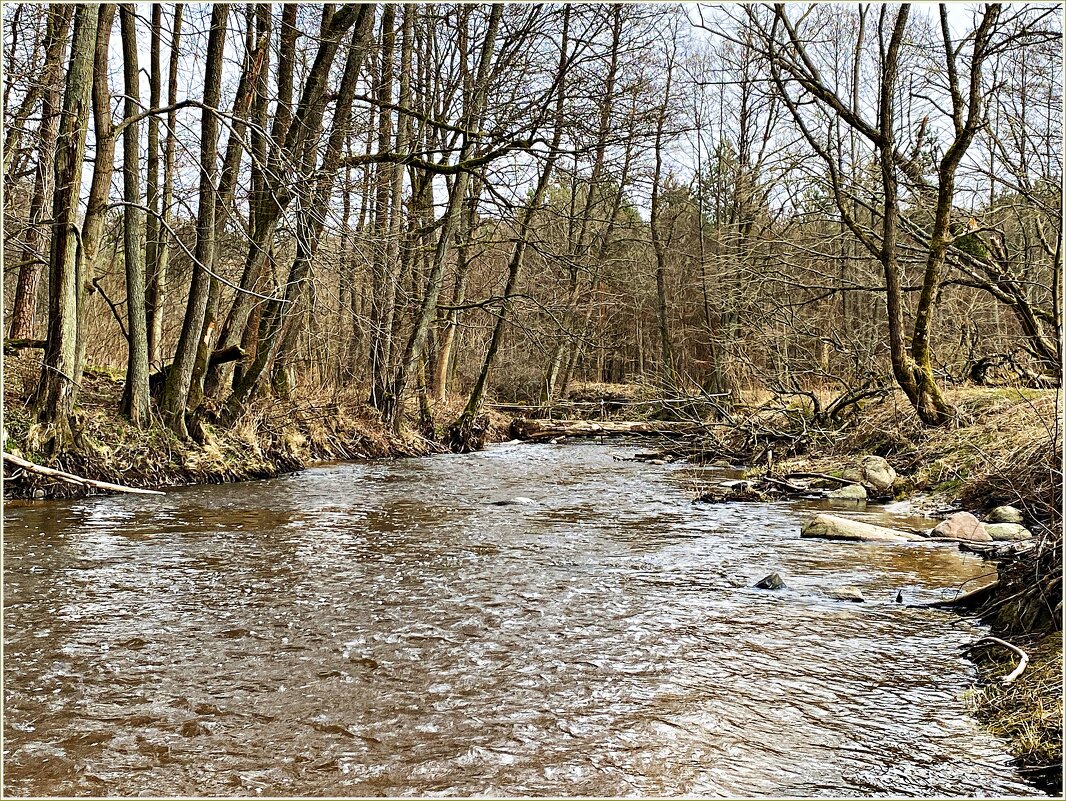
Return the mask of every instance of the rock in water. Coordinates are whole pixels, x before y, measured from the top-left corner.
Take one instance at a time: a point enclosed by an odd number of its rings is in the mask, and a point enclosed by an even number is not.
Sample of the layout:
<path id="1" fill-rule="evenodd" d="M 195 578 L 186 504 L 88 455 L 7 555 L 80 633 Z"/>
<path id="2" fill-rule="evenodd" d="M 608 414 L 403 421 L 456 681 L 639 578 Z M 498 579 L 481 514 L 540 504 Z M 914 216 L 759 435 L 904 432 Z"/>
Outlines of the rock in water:
<path id="1" fill-rule="evenodd" d="M 866 602 L 862 593 L 857 587 L 851 586 L 845 586 L 827 592 L 826 597 L 836 600 L 859 603 Z"/>
<path id="2" fill-rule="evenodd" d="M 1023 513 L 1015 507 L 1007 505 L 1003 505 L 993 509 L 987 518 L 987 523 L 1000 524 L 1019 524 L 1023 523 L 1024 519 Z"/>
<path id="3" fill-rule="evenodd" d="M 864 456 L 861 463 L 862 467 L 863 483 L 869 485 L 879 492 L 886 493 L 890 491 L 897 477 L 896 472 L 884 458 L 871 455 Z"/>
<path id="4" fill-rule="evenodd" d="M 774 572 L 762 579 L 753 586 L 759 589 L 775 590 L 787 588 L 783 580 L 778 573 Z"/>
<path id="5" fill-rule="evenodd" d="M 808 538 L 821 538 L 854 541 L 892 542 L 899 543 L 923 539 L 917 535 L 846 518 L 825 514 L 817 514 L 802 528 L 801 537 Z"/>
<path id="6" fill-rule="evenodd" d="M 1032 537 L 1032 533 L 1026 528 L 1020 524 L 1004 522 L 1002 523 L 987 523 L 983 524 L 983 528 L 993 541 L 1013 541 L 1029 539 Z"/>
<path id="7" fill-rule="evenodd" d="M 980 521 L 973 515 L 967 512 L 958 512 L 945 519 L 933 529 L 933 536 L 971 542 L 991 542 L 992 538 L 986 531 Z"/>
<path id="8" fill-rule="evenodd" d="M 490 502 L 492 506 L 506 506 L 519 505 L 528 506 L 537 505 L 535 500 L 521 496 L 515 496 L 517 497 Z"/>
<path id="9" fill-rule="evenodd" d="M 900 589 L 897 593 L 895 600 L 895 603 L 903 603 L 903 595 L 901 590 Z"/>
<path id="10" fill-rule="evenodd" d="M 829 499 L 838 500 L 865 501 L 868 497 L 866 490 L 861 484 L 850 484 L 826 493 L 825 497 Z"/>

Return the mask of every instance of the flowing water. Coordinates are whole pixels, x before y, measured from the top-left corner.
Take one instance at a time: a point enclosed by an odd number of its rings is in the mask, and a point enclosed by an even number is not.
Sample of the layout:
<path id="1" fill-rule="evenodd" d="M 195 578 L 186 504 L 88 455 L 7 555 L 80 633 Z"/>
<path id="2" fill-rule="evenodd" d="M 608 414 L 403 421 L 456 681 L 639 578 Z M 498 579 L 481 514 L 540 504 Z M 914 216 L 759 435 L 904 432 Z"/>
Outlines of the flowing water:
<path id="1" fill-rule="evenodd" d="M 919 796 L 1038 795 L 1010 766 L 1005 747 L 967 715 L 962 697 L 974 675 L 959 649 L 982 632 L 951 613 L 910 607 L 989 580 L 990 565 L 944 544 L 882 545 L 798 539 L 810 503 L 692 505 L 692 482 L 724 478 L 726 472 L 616 460 L 633 447 L 506 444 L 477 454 L 322 467 L 271 481 L 172 490 L 164 497 L 124 496 L 8 508 L 5 523 L 5 790 L 12 795 L 239 795 Z M 750 586 L 770 571 L 781 572 L 791 589 L 766 593 Z M 825 597 L 843 584 L 860 587 L 868 603 L 855 605 Z"/>

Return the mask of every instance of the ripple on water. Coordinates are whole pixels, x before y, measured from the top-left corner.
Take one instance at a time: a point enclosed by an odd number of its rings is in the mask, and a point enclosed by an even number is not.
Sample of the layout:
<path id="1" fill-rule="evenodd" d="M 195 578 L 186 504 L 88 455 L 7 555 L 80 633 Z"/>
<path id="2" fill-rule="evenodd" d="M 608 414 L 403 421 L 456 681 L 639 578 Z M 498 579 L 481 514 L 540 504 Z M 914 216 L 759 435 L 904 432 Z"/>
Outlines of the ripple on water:
<path id="1" fill-rule="evenodd" d="M 612 459 L 625 448 L 504 445 L 471 455 L 362 464 L 335 464 L 276 480 L 171 491 L 163 498 L 111 498 L 10 509 L 5 523 L 6 791 L 16 795 L 127 795 L 145 791 L 176 795 L 640 795 L 778 796 L 1035 794 L 1008 765 L 1004 746 L 973 724 L 960 698 L 973 676 L 957 647 L 979 633 L 948 614 L 891 603 L 898 588 L 912 601 L 930 600 L 966 581 L 986 581 L 987 564 L 944 546 L 874 546 L 798 540 L 798 527 L 810 508 L 789 505 L 691 505 L 690 473 Z M 829 600 L 825 593 L 845 583 L 860 587 L 870 603 L 858 605 Z M 750 586 L 769 571 L 780 571 L 792 589 L 768 594 Z"/>

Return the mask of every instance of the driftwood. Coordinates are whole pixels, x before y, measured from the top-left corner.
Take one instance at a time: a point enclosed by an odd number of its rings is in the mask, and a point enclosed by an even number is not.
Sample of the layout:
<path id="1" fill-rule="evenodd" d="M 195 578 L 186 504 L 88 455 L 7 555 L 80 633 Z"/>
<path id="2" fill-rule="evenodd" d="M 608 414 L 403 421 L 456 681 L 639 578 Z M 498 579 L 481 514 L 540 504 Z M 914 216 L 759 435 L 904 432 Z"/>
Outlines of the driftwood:
<path id="1" fill-rule="evenodd" d="M 1011 684 L 1023 673 L 1029 662 L 1029 658 L 1025 651 L 1010 643 L 998 638 L 991 636 L 984 636 L 979 639 L 969 647 L 972 648 L 984 643 L 992 643 L 1008 649 L 1018 655 L 1019 659 L 1018 665 L 1007 675 L 1000 680 L 1001 684 Z"/>
<path id="2" fill-rule="evenodd" d="M 931 602 L 925 605 L 934 608 L 949 607 L 971 607 L 980 603 L 990 596 L 999 585 L 999 581 L 994 581 L 988 585 L 956 596 L 954 598 Z"/>
<path id="3" fill-rule="evenodd" d="M 812 478 L 832 481 L 847 485 L 852 484 L 861 485 L 861 481 L 855 481 L 838 477 L 823 473 L 813 472 L 790 472 L 783 477 L 788 478 Z"/>
<path id="4" fill-rule="evenodd" d="M 39 465 L 3 451 L 3 461 L 23 470 L 69 483 L 115 492 L 138 494 L 161 495 L 165 493 L 155 490 L 129 487 L 102 481 L 84 478 L 73 474 Z"/>
<path id="5" fill-rule="evenodd" d="M 589 437 L 631 435 L 657 435 L 680 436 L 699 434 L 702 430 L 702 426 L 684 422 L 648 421 L 602 421 L 570 420 L 545 420 L 525 418 L 517 418 L 512 423 L 511 430 L 514 437 L 533 441 L 553 439 L 559 437 Z"/>

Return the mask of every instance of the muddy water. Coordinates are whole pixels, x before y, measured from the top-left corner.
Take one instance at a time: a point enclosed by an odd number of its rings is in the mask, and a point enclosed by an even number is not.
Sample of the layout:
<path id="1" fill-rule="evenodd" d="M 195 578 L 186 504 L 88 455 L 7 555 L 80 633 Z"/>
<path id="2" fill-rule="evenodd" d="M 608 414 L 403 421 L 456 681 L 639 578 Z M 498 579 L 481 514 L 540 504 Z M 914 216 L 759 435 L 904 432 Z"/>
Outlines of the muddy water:
<path id="1" fill-rule="evenodd" d="M 810 510 L 790 504 L 695 506 L 689 502 L 692 478 L 715 473 L 614 460 L 627 447 L 503 445 L 478 454 L 372 464 L 326 466 L 274 481 L 172 491 L 163 498 L 125 497 L 9 508 L 5 523 L 5 790 L 16 795 L 470 795 L 947 796 L 1036 794 L 1010 767 L 1003 744 L 981 731 L 960 700 L 973 675 L 958 649 L 980 632 L 952 615 L 893 603 L 897 590 L 918 603 L 987 579 L 988 565 L 945 545 L 866 545 L 798 540 L 798 527 Z M 869 601 L 861 605 L 830 600 L 823 594 L 841 585 L 858 585 Z M 773 569 L 794 589 L 774 594 L 749 588 Z M 492 504 L 519 495 L 534 503 Z"/>

